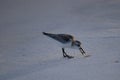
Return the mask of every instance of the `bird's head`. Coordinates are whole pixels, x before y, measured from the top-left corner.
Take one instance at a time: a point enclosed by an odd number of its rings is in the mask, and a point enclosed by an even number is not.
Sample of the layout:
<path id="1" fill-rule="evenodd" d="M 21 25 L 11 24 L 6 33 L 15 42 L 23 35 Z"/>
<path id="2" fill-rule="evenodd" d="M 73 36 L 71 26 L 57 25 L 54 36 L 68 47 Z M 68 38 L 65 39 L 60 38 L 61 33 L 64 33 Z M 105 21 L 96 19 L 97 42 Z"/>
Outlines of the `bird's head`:
<path id="1" fill-rule="evenodd" d="M 83 56 L 84 54 L 85 56 L 85 51 L 83 50 L 81 46 L 81 42 L 76 40 L 73 42 L 73 46 L 78 49 L 79 49 Z"/>
<path id="2" fill-rule="evenodd" d="M 73 46 L 75 46 L 79 48 L 81 44 L 81 42 L 76 40 L 74 41 L 73 42 Z"/>

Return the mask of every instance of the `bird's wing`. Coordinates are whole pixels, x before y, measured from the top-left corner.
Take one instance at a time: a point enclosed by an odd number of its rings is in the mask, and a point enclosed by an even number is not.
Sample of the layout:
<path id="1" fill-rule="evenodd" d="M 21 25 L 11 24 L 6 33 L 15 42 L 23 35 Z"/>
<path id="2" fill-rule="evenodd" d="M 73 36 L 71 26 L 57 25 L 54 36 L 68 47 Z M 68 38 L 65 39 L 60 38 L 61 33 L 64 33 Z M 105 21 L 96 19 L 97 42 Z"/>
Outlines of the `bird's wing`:
<path id="1" fill-rule="evenodd" d="M 60 42 L 65 43 L 72 41 L 73 41 L 74 37 L 72 35 L 64 34 L 58 34 L 58 36 L 60 40 Z"/>
<path id="2" fill-rule="evenodd" d="M 52 38 L 62 43 L 67 43 L 71 41 L 73 41 L 73 36 L 68 34 L 56 34 L 46 33 L 44 32 L 43 34 Z"/>

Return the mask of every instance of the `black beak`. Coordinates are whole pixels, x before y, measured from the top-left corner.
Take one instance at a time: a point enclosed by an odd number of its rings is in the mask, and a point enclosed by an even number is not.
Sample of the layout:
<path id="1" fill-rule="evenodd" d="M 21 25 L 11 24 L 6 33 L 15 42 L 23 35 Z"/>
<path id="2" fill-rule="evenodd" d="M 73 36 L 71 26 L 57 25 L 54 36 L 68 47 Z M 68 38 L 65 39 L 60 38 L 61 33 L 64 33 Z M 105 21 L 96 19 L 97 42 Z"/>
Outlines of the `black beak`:
<path id="1" fill-rule="evenodd" d="M 84 55 L 86 54 L 84 50 L 83 50 L 81 46 L 79 49 L 83 56 Z"/>

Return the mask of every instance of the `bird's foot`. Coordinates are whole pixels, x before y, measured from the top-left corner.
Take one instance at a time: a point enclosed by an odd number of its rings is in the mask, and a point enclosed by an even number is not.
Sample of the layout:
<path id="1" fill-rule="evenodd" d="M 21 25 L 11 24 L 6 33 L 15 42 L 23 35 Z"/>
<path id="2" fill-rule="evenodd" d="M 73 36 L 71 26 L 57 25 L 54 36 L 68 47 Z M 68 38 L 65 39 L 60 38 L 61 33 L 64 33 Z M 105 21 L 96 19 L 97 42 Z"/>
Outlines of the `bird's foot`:
<path id="1" fill-rule="evenodd" d="M 92 55 L 84 55 L 84 57 L 90 57 Z"/>
<path id="2" fill-rule="evenodd" d="M 75 57 L 69 55 L 65 55 L 62 57 L 70 59 Z"/>

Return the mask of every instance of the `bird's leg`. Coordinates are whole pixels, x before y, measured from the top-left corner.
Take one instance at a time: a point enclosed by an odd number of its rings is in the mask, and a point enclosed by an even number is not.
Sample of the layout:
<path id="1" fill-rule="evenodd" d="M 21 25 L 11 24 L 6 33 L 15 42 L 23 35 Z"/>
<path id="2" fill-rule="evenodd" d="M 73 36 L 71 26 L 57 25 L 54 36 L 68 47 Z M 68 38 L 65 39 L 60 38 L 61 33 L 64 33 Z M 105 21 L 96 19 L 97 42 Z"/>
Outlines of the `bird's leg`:
<path id="1" fill-rule="evenodd" d="M 66 57 L 66 52 L 65 54 L 64 48 L 62 48 L 63 56 L 64 57 Z"/>
<path id="2" fill-rule="evenodd" d="M 68 57 L 68 56 L 65 51 L 63 47 L 62 49 L 63 55 L 63 57 Z"/>
<path id="3" fill-rule="evenodd" d="M 71 46 L 75 45 L 74 44 L 73 40 Z"/>
<path id="4" fill-rule="evenodd" d="M 63 47 L 62 49 L 63 55 L 63 57 L 72 58 L 73 58 L 73 56 L 69 56 L 65 51 Z"/>
<path id="5" fill-rule="evenodd" d="M 71 40 L 72 42 L 71 46 L 74 46 L 74 39 Z"/>

